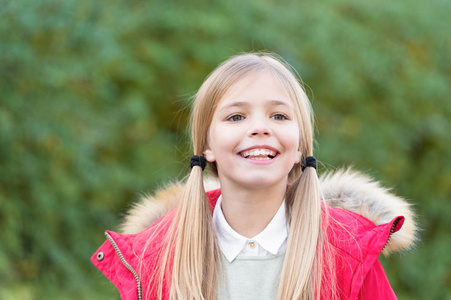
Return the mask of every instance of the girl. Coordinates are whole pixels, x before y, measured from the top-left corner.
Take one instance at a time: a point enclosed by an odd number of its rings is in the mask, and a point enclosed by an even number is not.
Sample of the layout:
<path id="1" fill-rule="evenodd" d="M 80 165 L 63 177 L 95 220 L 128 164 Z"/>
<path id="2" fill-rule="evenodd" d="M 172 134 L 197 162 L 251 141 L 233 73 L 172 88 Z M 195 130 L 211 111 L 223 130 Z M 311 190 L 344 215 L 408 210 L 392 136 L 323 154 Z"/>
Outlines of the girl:
<path id="1" fill-rule="evenodd" d="M 175 185 L 157 193 L 155 199 L 146 199 L 132 210 L 126 221 L 123 234 L 106 231 L 107 240 L 92 257 L 92 261 L 118 288 L 122 299 L 390 299 L 396 298 L 377 259 L 382 250 L 386 252 L 408 248 L 414 241 L 415 225 L 408 204 L 362 176 L 346 170 L 318 179 L 313 151 L 313 114 L 308 98 L 288 65 L 275 55 L 265 54 L 245 54 L 231 58 L 219 66 L 204 82 L 197 93 L 192 113 L 192 134 L 194 155 L 191 161 L 191 171 L 184 187 Z M 220 188 L 205 192 L 202 172 L 207 162 L 213 175 L 218 178 Z M 162 211 L 170 211 L 153 224 L 156 217 Z"/>

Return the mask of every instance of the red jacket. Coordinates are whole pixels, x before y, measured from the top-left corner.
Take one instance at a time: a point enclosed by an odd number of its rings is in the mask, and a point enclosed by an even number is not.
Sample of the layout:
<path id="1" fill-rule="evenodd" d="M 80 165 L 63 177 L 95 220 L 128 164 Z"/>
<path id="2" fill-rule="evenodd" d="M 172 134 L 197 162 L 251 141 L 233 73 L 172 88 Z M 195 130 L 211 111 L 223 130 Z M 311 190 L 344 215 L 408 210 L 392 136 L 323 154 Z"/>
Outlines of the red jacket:
<path id="1" fill-rule="evenodd" d="M 408 208 L 408 204 L 401 199 L 393 196 L 373 182 L 355 173 L 342 172 L 337 174 L 322 178 L 323 193 L 330 204 L 343 207 L 342 198 L 337 195 L 349 195 L 351 191 L 342 184 L 335 184 L 333 189 L 327 189 L 328 184 L 337 183 L 337 176 L 340 181 L 344 178 L 366 180 L 357 188 L 351 184 L 353 193 L 363 187 L 359 193 L 367 198 L 367 188 L 371 186 L 372 195 L 357 206 L 359 210 L 364 210 L 371 206 L 375 206 L 374 195 L 384 194 L 384 197 L 378 197 L 377 214 L 365 214 L 373 219 L 374 223 L 367 218 L 350 210 L 328 206 L 329 215 L 338 222 L 331 222 L 327 232 L 330 241 L 337 251 L 336 267 L 338 290 L 341 299 L 397 299 L 388 281 L 378 257 L 382 251 L 398 250 L 408 248 L 414 241 L 415 228 L 412 213 Z M 151 273 L 157 263 L 157 255 L 162 246 L 161 242 L 175 214 L 175 210 L 171 210 L 165 219 L 161 219 L 143 231 L 135 234 L 120 234 L 110 231 L 105 232 L 107 239 L 91 258 L 92 263 L 108 277 L 118 289 L 122 299 L 126 300 L 139 299 L 146 299 L 147 294 L 154 288 Z M 407 226 L 397 233 L 403 225 L 405 220 L 404 216 L 393 216 L 393 212 L 388 212 L 388 216 L 380 199 L 391 197 L 387 203 L 390 208 L 397 208 L 390 201 L 398 205 L 399 211 L 405 213 Z M 161 228 L 152 244 L 148 245 L 143 256 L 143 250 L 150 235 L 155 233 L 156 223 L 168 221 Z M 220 194 L 220 189 L 207 192 L 212 209 Z M 136 224 L 136 218 L 143 218 L 144 206 L 137 206 L 131 217 Z M 347 198 L 346 207 L 352 209 L 352 205 L 360 202 L 349 204 Z M 379 221 L 391 216 L 390 221 L 382 223 Z M 166 298 L 169 289 L 166 285 L 164 293 Z M 340 203 L 331 203 L 335 201 Z"/>

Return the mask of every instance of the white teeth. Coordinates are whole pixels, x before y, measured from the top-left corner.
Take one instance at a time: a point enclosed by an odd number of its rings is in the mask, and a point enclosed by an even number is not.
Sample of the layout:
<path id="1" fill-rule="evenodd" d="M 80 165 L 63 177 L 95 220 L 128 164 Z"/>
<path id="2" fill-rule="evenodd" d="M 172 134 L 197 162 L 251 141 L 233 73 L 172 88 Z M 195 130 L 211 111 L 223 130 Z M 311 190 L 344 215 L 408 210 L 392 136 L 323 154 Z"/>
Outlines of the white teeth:
<path id="1" fill-rule="evenodd" d="M 268 160 L 271 158 L 265 157 L 266 158 L 262 157 L 252 157 L 249 159 L 258 160 Z"/>
<path id="2" fill-rule="evenodd" d="M 276 156 L 277 152 L 267 149 L 251 149 L 253 150 L 241 152 L 241 155 L 246 158 L 257 159 L 261 160 L 272 159 L 268 157 L 268 155 L 274 157 Z M 267 156 L 265 157 L 256 157 L 258 156 Z"/>

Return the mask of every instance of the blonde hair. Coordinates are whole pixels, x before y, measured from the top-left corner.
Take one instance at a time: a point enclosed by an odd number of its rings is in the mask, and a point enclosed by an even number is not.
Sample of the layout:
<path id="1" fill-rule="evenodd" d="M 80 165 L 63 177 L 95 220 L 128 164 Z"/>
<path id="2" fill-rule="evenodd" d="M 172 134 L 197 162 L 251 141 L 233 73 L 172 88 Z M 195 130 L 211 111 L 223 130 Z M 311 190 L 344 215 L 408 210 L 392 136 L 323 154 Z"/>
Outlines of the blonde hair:
<path id="1" fill-rule="evenodd" d="M 309 167 L 302 172 L 300 164 L 296 164 L 289 174 L 289 188 L 286 195 L 286 202 L 290 230 L 278 293 L 278 299 L 319 299 L 320 291 L 328 290 L 328 298 L 335 298 L 335 280 L 331 247 L 327 241 L 325 230 L 328 220 L 325 205 L 322 208 L 319 182 L 316 169 Z M 213 228 L 210 204 L 205 194 L 202 170 L 198 167 L 193 167 L 190 173 L 174 220 L 167 236 L 167 245 L 159 262 L 158 283 L 158 297 L 162 297 L 163 286 L 166 279 L 164 270 L 172 268 L 172 276 L 170 284 L 170 299 L 216 299 L 218 282 L 218 272 L 220 264 L 219 249 Z M 200 88 L 196 96 L 192 112 L 191 125 L 194 155 L 202 155 L 207 148 L 207 133 L 217 105 L 227 91 L 244 76 L 257 74 L 264 71 L 270 72 L 283 86 L 293 102 L 299 126 L 299 150 L 302 154 L 301 161 L 307 157 L 313 155 L 313 113 L 309 100 L 298 80 L 296 72 L 279 57 L 273 54 L 261 53 L 250 53 L 232 57 L 223 63 L 209 75 Z M 216 163 L 209 163 L 212 174 L 217 175 Z"/>

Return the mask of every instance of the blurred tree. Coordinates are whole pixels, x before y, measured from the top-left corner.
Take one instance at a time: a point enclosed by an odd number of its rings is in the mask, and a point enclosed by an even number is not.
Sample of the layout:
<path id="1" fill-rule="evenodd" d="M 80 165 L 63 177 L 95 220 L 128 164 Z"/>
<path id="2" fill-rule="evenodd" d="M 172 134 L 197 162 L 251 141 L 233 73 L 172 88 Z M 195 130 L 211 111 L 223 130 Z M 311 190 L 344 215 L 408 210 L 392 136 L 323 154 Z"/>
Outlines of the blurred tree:
<path id="1" fill-rule="evenodd" d="M 451 245 L 449 234 L 451 211 L 447 202 L 451 194 L 450 95 L 451 63 L 449 54 L 451 42 L 446 29 L 450 27 L 451 3 L 439 0 L 424 2 L 400 1 L 269 1 L 147 1 L 24 0 L 2 4 L 0 16 L 0 299 L 84 299 L 118 297 L 113 287 L 89 262 L 89 258 L 103 239 L 102 231 L 116 226 L 132 200 L 171 178 L 182 178 L 189 153 L 189 138 L 186 130 L 190 99 L 206 76 L 218 63 L 239 52 L 265 49 L 277 52 L 297 69 L 308 86 L 316 113 L 319 133 L 317 155 L 325 165 L 322 169 L 351 164 L 365 170 L 415 203 L 423 230 L 422 243 L 411 253 L 384 261 L 387 273 L 400 299 L 451 299 L 451 260 L 447 254 Z"/>

